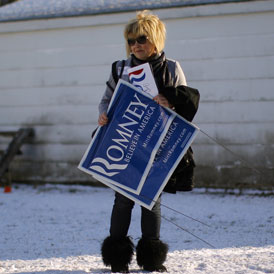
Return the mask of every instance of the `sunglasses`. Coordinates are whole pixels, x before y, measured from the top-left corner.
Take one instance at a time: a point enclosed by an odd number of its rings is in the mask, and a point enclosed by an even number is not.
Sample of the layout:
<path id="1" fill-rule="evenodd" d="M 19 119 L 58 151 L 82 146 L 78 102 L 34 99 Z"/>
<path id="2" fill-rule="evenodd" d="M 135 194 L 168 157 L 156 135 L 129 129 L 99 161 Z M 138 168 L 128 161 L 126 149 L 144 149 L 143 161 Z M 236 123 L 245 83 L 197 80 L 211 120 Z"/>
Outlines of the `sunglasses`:
<path id="1" fill-rule="evenodd" d="M 140 44 L 144 44 L 146 43 L 148 39 L 147 36 L 143 35 L 141 36 L 140 36 L 135 39 L 128 39 L 127 41 L 129 46 L 131 46 L 135 45 L 136 41 L 137 42 Z"/>

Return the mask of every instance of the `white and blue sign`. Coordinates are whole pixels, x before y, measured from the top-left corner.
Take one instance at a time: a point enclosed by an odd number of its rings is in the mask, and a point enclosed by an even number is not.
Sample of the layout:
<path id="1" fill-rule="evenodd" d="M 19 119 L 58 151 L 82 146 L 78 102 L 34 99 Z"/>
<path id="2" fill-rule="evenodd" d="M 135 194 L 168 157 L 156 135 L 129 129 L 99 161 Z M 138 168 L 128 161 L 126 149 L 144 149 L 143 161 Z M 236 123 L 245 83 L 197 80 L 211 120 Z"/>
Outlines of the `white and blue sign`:
<path id="1" fill-rule="evenodd" d="M 119 80 L 110 104 L 108 111 L 109 123 L 105 126 L 99 128 L 96 133 L 79 165 L 80 169 L 89 174 L 108 186 L 145 207 L 151 209 L 168 181 L 170 177 L 198 132 L 198 128 L 178 115 L 170 109 L 162 107 L 155 102 L 150 97 L 127 82 Z"/>

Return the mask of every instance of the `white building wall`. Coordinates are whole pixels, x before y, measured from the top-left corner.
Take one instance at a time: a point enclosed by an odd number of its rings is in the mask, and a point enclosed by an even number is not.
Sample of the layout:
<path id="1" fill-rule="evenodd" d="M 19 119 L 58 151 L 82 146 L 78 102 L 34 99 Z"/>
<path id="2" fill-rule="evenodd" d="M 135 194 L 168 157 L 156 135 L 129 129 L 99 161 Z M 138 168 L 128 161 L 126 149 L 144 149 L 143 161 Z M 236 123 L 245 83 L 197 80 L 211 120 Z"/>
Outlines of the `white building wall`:
<path id="1" fill-rule="evenodd" d="M 123 26 L 135 13 L 123 13 L 106 15 L 4 23 L 0 23 L 0 131 L 24 127 L 34 127 L 36 134 L 34 140 L 23 147 L 23 153 L 12 165 L 13 179 L 23 181 L 79 182 L 92 180 L 89 176 L 77 170 L 77 166 L 90 140 L 91 133 L 96 126 L 97 116 L 97 106 L 105 87 L 105 83 L 109 75 L 112 61 L 125 58 L 123 35 Z M 258 175 L 254 170 L 245 167 L 246 163 L 239 163 L 239 159 L 200 133 L 193 146 L 197 163 L 197 181 L 200 185 L 223 186 L 228 187 L 240 184 L 271 185 L 273 180 L 274 109 L 273 105 L 274 63 L 274 1 L 260 1 L 160 10 L 154 12 L 166 22 L 167 32 L 166 54 L 170 58 L 179 60 L 187 78 L 188 85 L 199 89 L 201 96 L 200 108 L 194 121 L 201 129 L 264 172 Z M 1 138 L 2 148 L 8 140 Z"/>

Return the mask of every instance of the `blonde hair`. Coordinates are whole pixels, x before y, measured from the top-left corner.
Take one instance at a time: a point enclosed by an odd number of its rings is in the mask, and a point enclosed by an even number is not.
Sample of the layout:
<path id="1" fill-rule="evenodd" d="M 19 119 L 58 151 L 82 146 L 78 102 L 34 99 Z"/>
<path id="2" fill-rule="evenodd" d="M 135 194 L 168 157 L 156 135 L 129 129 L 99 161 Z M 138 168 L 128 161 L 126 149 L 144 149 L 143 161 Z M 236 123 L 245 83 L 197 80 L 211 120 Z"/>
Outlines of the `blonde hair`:
<path id="1" fill-rule="evenodd" d="M 151 14 L 148 10 L 143 10 L 145 11 L 138 12 L 135 18 L 129 21 L 124 30 L 124 37 L 126 41 L 126 48 L 127 56 L 129 56 L 131 51 L 130 52 L 130 47 L 127 42 L 128 36 L 131 35 L 134 37 L 137 37 L 143 35 L 147 35 L 148 39 L 155 47 L 158 54 L 164 49 L 166 36 L 166 31 L 165 24 L 155 15 Z"/>

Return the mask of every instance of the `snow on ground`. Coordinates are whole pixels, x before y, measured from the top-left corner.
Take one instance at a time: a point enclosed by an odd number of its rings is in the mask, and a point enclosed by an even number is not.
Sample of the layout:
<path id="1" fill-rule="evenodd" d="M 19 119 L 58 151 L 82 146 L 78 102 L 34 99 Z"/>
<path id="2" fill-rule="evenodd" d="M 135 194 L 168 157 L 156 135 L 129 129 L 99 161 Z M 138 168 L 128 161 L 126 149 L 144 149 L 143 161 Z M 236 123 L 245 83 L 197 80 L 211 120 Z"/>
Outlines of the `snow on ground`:
<path id="1" fill-rule="evenodd" d="M 0 273 L 25 273 L 53 274 L 110 273 L 110 269 L 103 265 L 100 255 L 100 246 L 102 241 L 108 234 L 110 214 L 113 202 L 113 190 L 106 188 L 79 186 L 47 185 L 35 187 L 24 185 L 17 185 L 9 195 L 0 191 Z M 170 248 L 166 263 L 169 273 L 235 273 L 239 274 L 252 273 L 274 273 L 274 196 L 262 197 L 251 195 L 233 195 L 211 194 L 206 193 L 202 190 L 196 190 L 192 193 L 164 194 L 162 201 L 162 215 L 178 225 L 177 227 L 164 219 L 162 221 L 161 239 L 169 244 Z M 140 236 L 140 207 L 135 205 L 129 234 L 136 244 Z M 130 267 L 131 273 L 146 273 L 138 268 L 135 256 Z M 168 209 L 168 206 L 209 225 L 209 227 Z M 204 242 L 180 228 L 187 230 L 215 247 L 211 247 Z"/>

